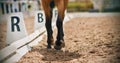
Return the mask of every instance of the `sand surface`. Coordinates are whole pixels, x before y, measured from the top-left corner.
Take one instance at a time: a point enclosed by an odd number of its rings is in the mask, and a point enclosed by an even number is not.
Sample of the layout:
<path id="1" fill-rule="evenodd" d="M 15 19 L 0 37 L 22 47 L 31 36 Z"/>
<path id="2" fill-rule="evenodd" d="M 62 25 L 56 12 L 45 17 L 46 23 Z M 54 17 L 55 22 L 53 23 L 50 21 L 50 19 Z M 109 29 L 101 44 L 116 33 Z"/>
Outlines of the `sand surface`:
<path id="1" fill-rule="evenodd" d="M 65 34 L 64 38 L 66 46 L 62 50 L 58 51 L 54 49 L 48 50 L 46 48 L 46 34 L 44 37 L 42 41 L 37 45 L 33 47 L 31 51 L 30 51 L 20 59 L 17 63 L 120 63 L 120 18 L 119 16 L 115 17 L 114 16 L 112 17 L 108 16 L 110 17 L 88 17 L 76 18 L 72 19 L 64 25 L 64 30 Z M 56 40 L 56 30 L 57 32 L 56 28 L 53 35 L 55 40 Z"/>

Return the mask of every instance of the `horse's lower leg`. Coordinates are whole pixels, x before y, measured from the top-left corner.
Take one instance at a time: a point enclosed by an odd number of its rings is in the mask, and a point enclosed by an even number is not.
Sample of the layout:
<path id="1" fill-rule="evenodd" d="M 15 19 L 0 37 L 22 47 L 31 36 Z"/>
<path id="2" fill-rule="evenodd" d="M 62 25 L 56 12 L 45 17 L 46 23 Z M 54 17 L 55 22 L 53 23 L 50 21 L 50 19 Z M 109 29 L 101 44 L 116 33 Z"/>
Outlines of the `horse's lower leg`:
<path id="1" fill-rule="evenodd" d="M 57 37 L 58 44 L 56 45 L 60 45 L 60 43 L 59 43 L 61 40 L 64 41 L 63 37 L 64 37 L 63 24 L 63 19 L 61 18 L 60 17 L 59 15 L 56 23 L 58 32 Z"/>
<path id="2" fill-rule="evenodd" d="M 46 23 L 45 24 L 47 32 L 47 44 L 48 42 L 47 48 L 50 49 L 51 49 L 51 45 L 52 45 L 54 40 L 53 39 L 52 33 L 53 35 L 52 26 L 51 20 L 52 18 L 52 10 L 50 9 L 51 10 L 47 9 L 49 10 L 45 13 L 46 17 Z M 48 13 L 50 14 L 47 14 Z"/>
<path id="3" fill-rule="evenodd" d="M 64 35 L 63 26 L 63 22 L 65 10 L 67 6 L 68 2 L 68 0 L 58 0 L 60 1 L 56 0 L 55 1 L 55 3 L 58 9 L 58 14 L 57 23 L 56 23 L 58 31 L 57 38 L 56 42 L 55 49 L 59 50 L 63 47 L 65 46 L 64 39 Z"/>
<path id="4" fill-rule="evenodd" d="M 46 23 L 45 24 L 47 32 L 47 44 L 48 42 L 47 48 L 50 49 L 52 44 L 53 44 L 53 38 L 52 34 L 53 34 L 51 23 L 51 19 L 48 19 L 46 16 Z"/>
<path id="5" fill-rule="evenodd" d="M 63 15 L 61 14 L 59 14 L 57 19 L 56 26 L 57 26 L 58 33 L 57 33 L 57 40 L 56 41 L 55 49 L 60 50 L 61 48 L 65 46 L 65 43 L 64 43 L 63 19 L 64 19 L 64 12 Z M 62 15 L 62 16 L 61 16 Z"/>

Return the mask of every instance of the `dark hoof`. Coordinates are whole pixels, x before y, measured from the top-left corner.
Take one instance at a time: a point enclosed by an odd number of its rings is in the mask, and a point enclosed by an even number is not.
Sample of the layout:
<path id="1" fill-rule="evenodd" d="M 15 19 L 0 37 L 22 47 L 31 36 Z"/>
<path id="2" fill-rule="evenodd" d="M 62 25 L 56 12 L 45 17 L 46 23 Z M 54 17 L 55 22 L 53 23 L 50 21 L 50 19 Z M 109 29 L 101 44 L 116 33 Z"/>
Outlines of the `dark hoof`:
<path id="1" fill-rule="evenodd" d="M 61 50 L 62 47 L 60 46 L 55 45 L 54 48 L 57 50 Z"/>
<path id="2" fill-rule="evenodd" d="M 65 48 L 65 43 L 63 42 L 62 41 L 60 47 L 59 45 L 55 45 L 54 48 L 57 50 L 61 50 L 64 46 Z"/>

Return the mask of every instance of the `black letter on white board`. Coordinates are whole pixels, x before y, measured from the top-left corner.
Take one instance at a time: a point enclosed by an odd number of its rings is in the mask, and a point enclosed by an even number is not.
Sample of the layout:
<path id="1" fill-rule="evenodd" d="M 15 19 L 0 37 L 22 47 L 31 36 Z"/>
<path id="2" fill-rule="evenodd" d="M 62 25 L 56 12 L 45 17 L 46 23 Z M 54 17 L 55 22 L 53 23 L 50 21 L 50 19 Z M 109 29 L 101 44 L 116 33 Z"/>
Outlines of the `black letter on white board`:
<path id="1" fill-rule="evenodd" d="M 43 14 L 42 13 L 38 13 L 38 21 L 39 23 L 43 22 L 44 18 L 43 20 Z"/>
<path id="2" fill-rule="evenodd" d="M 12 17 L 11 18 L 11 29 L 13 33 L 15 30 L 15 26 L 18 32 L 19 30 L 20 32 L 20 28 L 19 25 L 18 25 L 20 21 L 19 17 L 14 16 Z"/>

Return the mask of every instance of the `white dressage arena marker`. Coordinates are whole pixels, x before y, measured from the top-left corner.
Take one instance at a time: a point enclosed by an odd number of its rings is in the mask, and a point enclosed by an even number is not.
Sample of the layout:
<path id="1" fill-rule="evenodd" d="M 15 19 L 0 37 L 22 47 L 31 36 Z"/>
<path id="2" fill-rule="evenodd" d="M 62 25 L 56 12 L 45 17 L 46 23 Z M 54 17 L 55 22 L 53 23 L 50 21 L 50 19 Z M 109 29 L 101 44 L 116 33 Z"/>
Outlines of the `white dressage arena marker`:
<path id="1" fill-rule="evenodd" d="M 7 44 L 11 44 L 11 43 L 21 39 L 25 37 L 26 35 L 27 37 L 27 34 L 24 22 L 23 14 L 21 13 L 13 13 L 8 16 L 7 27 L 7 35 L 6 42 Z"/>
<path id="2" fill-rule="evenodd" d="M 44 11 L 36 11 L 35 14 L 35 23 L 34 27 L 36 27 L 33 29 L 37 30 L 43 27 L 44 25 L 45 27 L 45 20 L 46 20 Z M 54 9 L 53 10 L 52 22 L 52 26 L 53 25 L 56 23 L 58 15 L 58 10 L 56 8 Z"/>
<path id="3" fill-rule="evenodd" d="M 54 10 L 53 8 L 53 12 L 52 21 L 53 22 L 52 25 L 56 24 L 56 23 L 58 16 L 58 11 L 56 7 Z M 65 13 L 64 22 L 66 22 L 70 20 L 68 17 L 67 12 L 67 10 L 65 10 Z"/>
<path id="4" fill-rule="evenodd" d="M 35 22 L 34 29 L 37 30 L 43 27 L 44 25 L 45 27 L 45 20 L 46 20 L 44 11 L 36 11 L 35 14 Z M 56 24 L 57 19 L 58 15 L 58 11 L 56 7 L 55 9 L 53 9 L 52 24 L 52 26 Z M 67 16 L 66 15 L 67 11 L 65 11 L 65 17 L 64 21 L 68 21 L 69 20 Z"/>
<path id="5" fill-rule="evenodd" d="M 34 29 L 37 30 L 43 27 L 44 25 L 45 27 L 45 19 L 46 21 L 44 11 L 36 11 L 35 14 L 35 22 Z"/>

